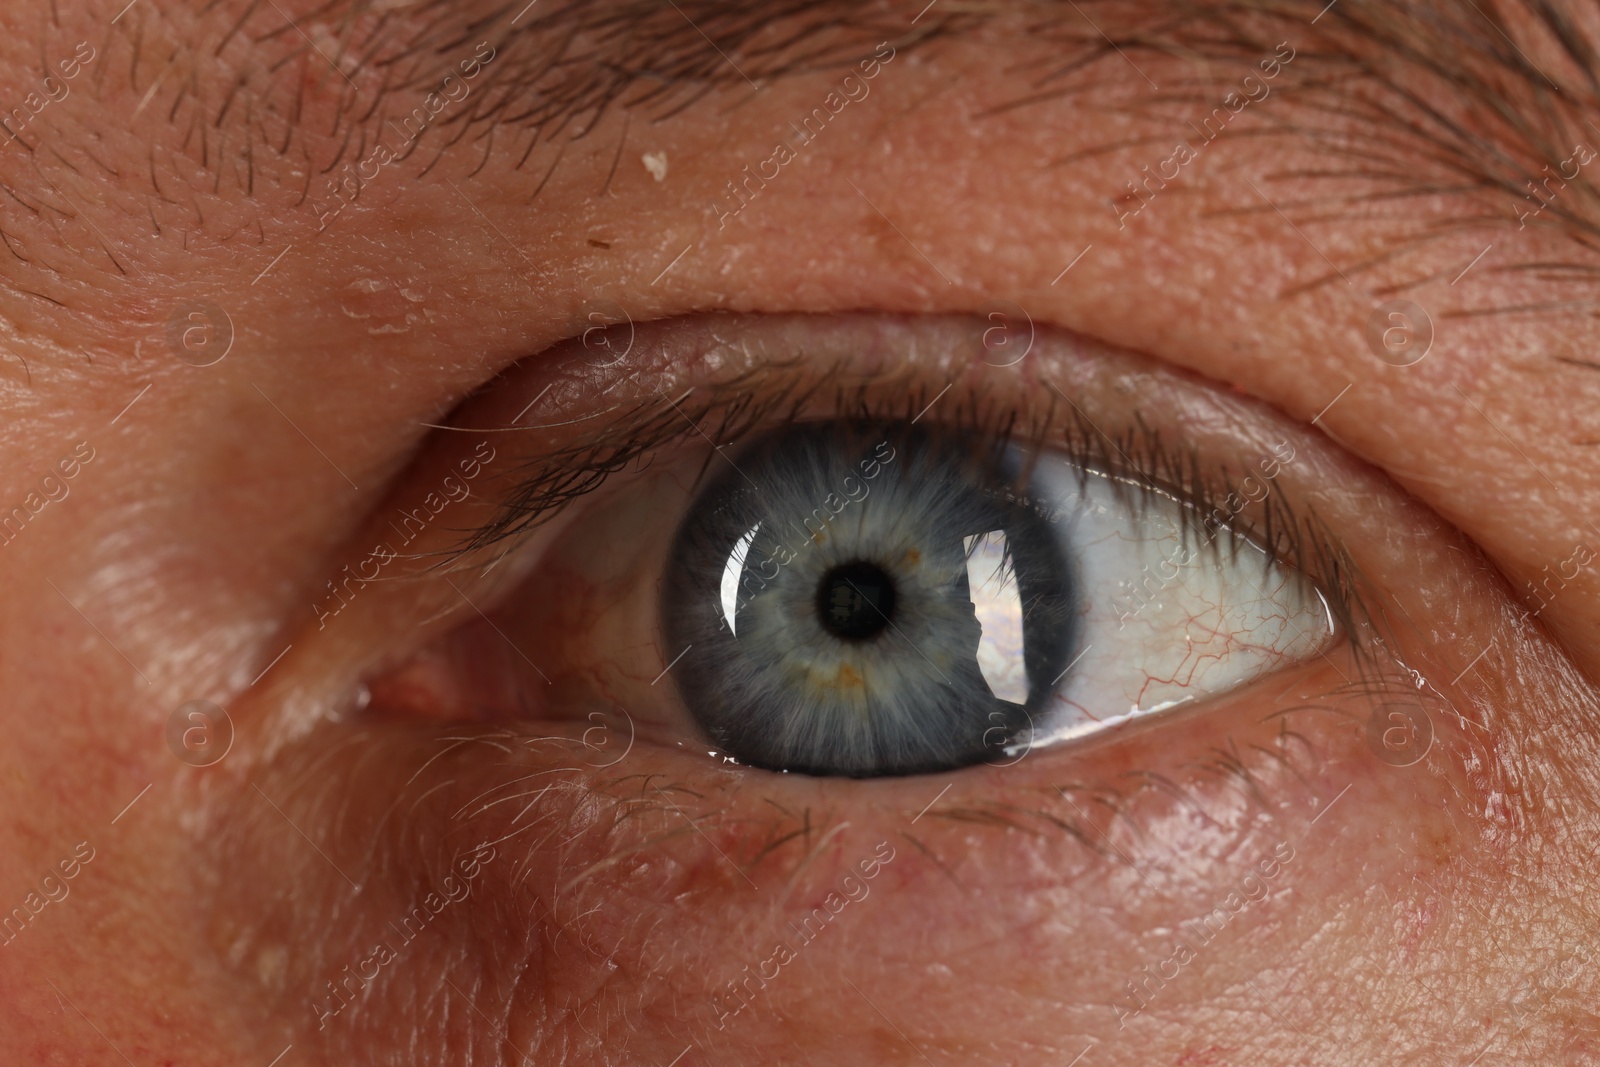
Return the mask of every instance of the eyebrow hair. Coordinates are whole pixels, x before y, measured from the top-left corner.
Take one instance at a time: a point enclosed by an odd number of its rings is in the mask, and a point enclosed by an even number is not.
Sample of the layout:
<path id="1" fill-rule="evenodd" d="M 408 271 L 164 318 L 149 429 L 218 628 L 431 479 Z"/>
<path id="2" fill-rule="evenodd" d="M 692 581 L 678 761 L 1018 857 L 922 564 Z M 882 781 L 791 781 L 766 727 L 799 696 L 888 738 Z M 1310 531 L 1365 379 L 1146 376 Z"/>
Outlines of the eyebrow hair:
<path id="1" fill-rule="evenodd" d="M 1324 151 L 1330 165 L 1289 175 L 1345 183 L 1333 196 L 1370 204 L 1440 196 L 1468 197 L 1483 211 L 1440 225 L 1436 219 L 1397 220 L 1393 247 L 1351 270 L 1373 268 L 1407 248 L 1448 235 L 1452 227 L 1518 220 L 1508 209 L 1564 157 L 1600 96 L 1600 53 L 1588 30 L 1555 0 L 1509 0 L 1492 15 L 1477 4 L 1429 0 L 1404 6 L 1372 0 L 1050 0 L 929 5 L 909 29 L 907 13 L 840 0 L 464 0 L 325 0 L 292 19 L 278 0 L 210 0 L 196 12 L 161 10 L 146 0 L 107 27 L 92 77 L 96 93 L 127 93 L 173 125 L 176 144 L 149 146 L 151 194 L 170 201 L 167 172 L 181 165 L 211 177 L 211 193 L 257 194 L 259 162 L 286 159 L 303 182 L 302 201 L 315 180 L 363 153 L 482 40 L 496 51 L 471 93 L 473 103 L 423 130 L 412 149 L 428 148 L 423 173 L 459 144 L 508 154 L 521 169 L 541 146 L 555 146 L 534 196 L 557 166 L 566 143 L 589 134 L 613 110 L 655 121 L 693 107 L 714 91 L 852 63 L 885 39 L 906 51 L 1008 24 L 1030 43 L 1033 90 L 1009 107 L 1105 89 L 1108 64 L 1184 59 L 1203 73 L 1167 79 L 1153 92 L 1123 69 L 1131 111 L 1188 103 L 1207 91 L 1204 66 L 1257 58 L 1286 32 L 1306 41 L 1316 69 L 1297 73 L 1292 119 L 1251 133 L 1291 138 Z M 1559 226 L 1591 252 L 1600 233 L 1600 195 L 1585 172 L 1534 223 Z M 15 187 L 4 173 L 0 192 L 37 216 L 47 202 Z M 1594 269 L 1573 263 L 1556 280 L 1587 282 Z M 61 53 L 48 26 L 40 57 Z"/>
<path id="2" fill-rule="evenodd" d="M 921 30 L 888 29 L 844 0 L 765 0 L 730 4 L 713 0 L 464 0 L 326 0 L 292 20 L 276 0 L 228 0 L 209 0 L 187 33 L 148 4 L 106 35 L 104 51 L 124 50 L 131 90 L 155 92 L 145 105 L 187 132 L 182 143 L 209 169 L 211 145 L 234 145 L 234 157 L 217 156 L 234 165 L 258 148 L 302 160 L 324 173 L 367 144 L 390 117 L 411 112 L 421 94 L 436 87 L 481 40 L 495 50 L 474 90 L 474 106 L 439 121 L 447 148 L 469 135 L 485 141 L 514 132 L 527 141 L 516 164 L 521 167 L 534 147 L 564 134 L 581 137 L 617 108 L 659 120 L 675 114 L 722 85 L 746 81 L 754 85 L 804 70 L 849 63 L 892 35 L 911 47 L 968 20 L 932 20 Z M 160 30 L 159 48 L 147 38 Z"/>
<path id="3" fill-rule="evenodd" d="M 1510 10 L 1526 17 L 1495 20 L 1473 0 L 1397 5 L 1376 0 L 1336 0 L 1308 20 L 1323 0 L 1081 0 L 929 6 L 919 29 L 887 8 L 838 0 L 539 0 L 325 0 L 293 20 L 277 0 L 208 0 L 189 27 L 176 25 L 148 2 L 107 28 L 104 51 L 124 47 L 132 91 L 157 90 L 147 105 L 177 123 L 204 123 L 219 141 L 247 139 L 253 121 L 264 146 L 288 153 L 308 118 L 307 87 L 324 83 L 337 89 L 328 139 L 376 121 L 399 93 L 431 87 L 479 39 L 505 54 L 487 74 L 492 98 L 449 120 L 485 136 L 508 125 L 544 135 L 591 129 L 612 108 L 639 111 L 653 119 L 674 115 L 720 85 L 763 82 L 853 61 L 887 38 L 902 50 L 1018 15 L 1029 32 L 1062 51 L 1053 68 L 1041 72 L 1041 87 L 1105 60 L 1140 51 L 1215 60 L 1258 54 L 1280 30 L 1317 34 L 1321 62 L 1341 64 L 1394 91 L 1386 115 L 1411 122 L 1406 131 L 1433 142 L 1446 131 L 1466 146 L 1512 158 L 1507 133 L 1532 141 L 1561 101 L 1584 107 L 1600 102 L 1600 51 L 1556 0 L 1510 0 Z M 1484 136 L 1422 102 L 1403 80 L 1418 74 L 1456 92 L 1502 128 Z M 1533 30 L 1556 44 L 1567 63 L 1562 84 L 1552 81 L 1511 37 Z M 1428 112 L 1442 129 L 1426 130 L 1418 121 Z M 94 76 L 101 85 L 109 64 L 102 63 Z M 1398 114 L 1403 99 L 1415 113 Z M 152 86 L 165 76 L 170 89 Z"/>
<path id="4" fill-rule="evenodd" d="M 1394 219 L 1394 233 L 1381 250 L 1346 273 L 1375 269 L 1422 245 L 1477 227 L 1518 224 L 1516 205 L 1527 203 L 1538 227 L 1559 230 L 1591 253 L 1600 234 L 1600 192 L 1592 171 L 1557 175 L 1552 169 L 1570 161 L 1576 140 L 1600 151 L 1600 128 L 1587 118 L 1600 102 L 1600 20 L 1591 19 L 1586 31 L 1557 0 L 1508 0 L 1492 14 L 1475 1 L 1396 4 L 1372 0 L 1318 0 L 1311 4 L 1271 0 L 1178 0 L 1164 8 L 1162 18 L 1101 21 L 1102 39 L 1095 43 L 1073 27 L 1058 64 L 1039 77 L 1037 91 L 1010 108 L 1085 90 L 1083 71 L 1090 64 L 1140 53 L 1247 64 L 1271 52 L 1280 34 L 1302 44 L 1309 63 L 1297 64 L 1287 119 L 1265 124 L 1249 136 L 1281 138 L 1320 151 L 1320 164 L 1270 175 L 1336 184 L 1329 196 L 1283 207 L 1327 222 L 1347 215 L 1349 209 L 1441 197 L 1472 207 L 1445 221 L 1430 211 Z M 1145 111 L 1162 101 L 1191 107 L 1199 94 L 1211 99 L 1218 91 L 1195 77 L 1167 80 L 1130 110 Z M 1543 280 L 1587 283 L 1598 268 L 1578 261 L 1547 272 Z M 1127 141 L 1100 145 L 1062 160 L 1120 150 Z M 1047 39 L 1061 24 L 1040 19 L 1033 32 Z M 1553 268 L 1555 264 L 1518 264 L 1501 271 Z M 1278 207 L 1259 203 L 1243 211 L 1267 213 Z M 1333 274 L 1300 287 L 1309 288 L 1340 276 Z M 1552 179 L 1560 197 L 1548 195 Z M 1405 289 L 1405 282 L 1378 292 Z"/>

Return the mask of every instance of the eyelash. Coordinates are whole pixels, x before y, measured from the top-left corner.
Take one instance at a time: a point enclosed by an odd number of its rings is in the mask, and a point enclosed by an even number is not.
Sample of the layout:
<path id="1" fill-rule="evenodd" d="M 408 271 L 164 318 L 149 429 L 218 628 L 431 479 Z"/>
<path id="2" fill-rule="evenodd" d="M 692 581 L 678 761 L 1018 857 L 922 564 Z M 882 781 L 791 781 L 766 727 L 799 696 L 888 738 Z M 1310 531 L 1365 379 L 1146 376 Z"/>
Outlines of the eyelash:
<path id="1" fill-rule="evenodd" d="M 1386 645 L 1369 605 L 1371 588 L 1334 534 L 1310 508 L 1302 516 L 1283 492 L 1270 489 L 1253 503 L 1239 493 L 1248 475 L 1206 465 L 1196 450 L 1168 441 L 1136 412 L 1130 425 L 1113 439 L 1068 398 L 1053 388 L 1046 411 L 1026 418 L 1008 400 L 975 388 L 939 421 L 947 428 L 984 438 L 1019 441 L 1067 455 L 1086 480 L 1094 472 L 1107 476 L 1134 508 L 1147 509 L 1162 495 L 1180 504 L 1185 545 L 1192 534 L 1203 551 L 1223 552 L 1215 531 L 1223 527 L 1252 541 L 1264 552 L 1269 565 L 1291 567 L 1304 574 L 1320 590 L 1366 681 L 1371 679 L 1369 654 Z M 720 447 L 756 432 L 789 425 L 816 411 L 820 400 L 831 416 L 878 421 L 908 421 L 926 414 L 945 395 L 916 387 L 885 401 L 878 380 L 861 380 L 840 363 L 819 370 L 797 361 L 768 365 L 719 383 L 588 414 L 582 421 L 617 413 L 606 425 L 525 463 L 491 520 L 470 531 L 442 556 L 441 567 L 456 567 L 498 545 L 507 555 L 520 540 L 621 471 L 647 469 L 654 454 L 700 438 Z M 495 427 L 500 432 L 534 431 L 560 425 Z M 697 477 L 702 478 L 717 455 L 709 452 Z"/>

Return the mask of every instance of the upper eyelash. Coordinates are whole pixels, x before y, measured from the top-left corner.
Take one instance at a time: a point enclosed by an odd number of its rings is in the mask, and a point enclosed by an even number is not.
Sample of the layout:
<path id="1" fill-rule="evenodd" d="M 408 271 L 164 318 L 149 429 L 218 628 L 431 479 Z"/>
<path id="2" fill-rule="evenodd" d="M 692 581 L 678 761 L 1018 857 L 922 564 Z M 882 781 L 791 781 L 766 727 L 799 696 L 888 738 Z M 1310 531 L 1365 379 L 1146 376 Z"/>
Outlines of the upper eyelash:
<path id="1" fill-rule="evenodd" d="M 445 554 L 454 560 L 524 534 L 552 518 L 569 503 L 599 488 L 608 477 L 662 448 L 696 436 L 736 439 L 787 406 L 796 411 L 815 391 L 795 393 L 799 379 L 773 390 L 766 379 L 794 365 L 776 365 L 762 368 L 703 389 L 707 397 L 686 408 L 694 389 L 673 398 L 658 393 L 658 399 L 610 409 L 621 413 L 598 432 L 579 436 L 572 443 L 542 454 L 524 466 L 525 474 L 502 501 L 495 517 L 469 533 L 460 544 Z M 751 381 L 756 378 L 767 394 L 758 401 Z M 532 430 L 545 427 L 507 427 Z M 714 419 L 714 428 L 703 424 Z"/>
<path id="2" fill-rule="evenodd" d="M 1369 608 L 1372 588 L 1337 537 L 1311 508 L 1302 515 L 1282 492 L 1271 491 L 1250 512 L 1222 507 L 1239 486 L 1234 471 L 1204 462 L 1195 448 L 1172 444 L 1138 415 L 1113 438 L 1058 389 L 1045 410 L 1025 419 L 1016 407 L 979 387 L 960 399 L 937 420 L 948 429 L 1065 453 L 1086 479 L 1096 473 L 1108 476 L 1131 506 L 1143 510 L 1164 494 L 1179 503 L 1183 537 L 1196 536 L 1202 550 L 1238 552 L 1240 534 L 1264 553 L 1267 566 L 1289 566 L 1304 574 L 1318 589 L 1355 655 L 1363 679 L 1373 678 L 1370 654 L 1384 647 L 1387 628 Z M 526 462 L 517 484 L 504 495 L 493 517 L 441 552 L 441 567 L 455 566 L 489 548 L 518 540 L 631 465 L 643 471 L 657 451 L 699 438 L 720 449 L 752 432 L 794 423 L 805 409 L 831 392 L 831 417 L 903 422 L 923 415 L 937 399 L 925 385 L 907 389 L 887 401 L 870 393 L 883 383 L 851 375 L 841 363 L 819 369 L 799 360 L 767 365 L 716 383 L 600 411 L 618 413 L 605 426 Z M 1225 539 L 1215 536 L 1223 525 L 1237 537 Z M 501 431 L 532 430 L 550 427 L 512 426 Z M 1219 509 L 1229 515 L 1227 524 L 1214 521 Z M 718 458 L 710 452 L 699 476 Z"/>

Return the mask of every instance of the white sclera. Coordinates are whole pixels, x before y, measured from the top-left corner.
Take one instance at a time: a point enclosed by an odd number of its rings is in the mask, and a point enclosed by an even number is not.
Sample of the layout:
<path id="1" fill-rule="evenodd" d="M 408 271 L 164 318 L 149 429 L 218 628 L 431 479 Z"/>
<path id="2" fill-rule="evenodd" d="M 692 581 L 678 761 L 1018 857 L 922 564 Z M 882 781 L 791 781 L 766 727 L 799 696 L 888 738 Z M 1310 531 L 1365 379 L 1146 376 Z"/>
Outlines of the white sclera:
<path id="1" fill-rule="evenodd" d="M 1186 504 L 1146 487 L 1121 484 L 1094 472 L 1086 477 L 1065 459 L 1039 456 L 1032 488 L 1038 499 L 1057 507 L 1064 555 L 1073 562 L 1080 605 L 1071 664 L 1043 715 L 1036 722 L 1030 744 L 1036 746 L 1083 736 L 1115 724 L 1226 692 L 1272 671 L 1316 655 L 1333 635 L 1332 617 L 1318 589 L 1300 573 L 1275 563 L 1249 539 L 1220 528 L 1211 540 L 1199 521 L 1183 522 Z"/>

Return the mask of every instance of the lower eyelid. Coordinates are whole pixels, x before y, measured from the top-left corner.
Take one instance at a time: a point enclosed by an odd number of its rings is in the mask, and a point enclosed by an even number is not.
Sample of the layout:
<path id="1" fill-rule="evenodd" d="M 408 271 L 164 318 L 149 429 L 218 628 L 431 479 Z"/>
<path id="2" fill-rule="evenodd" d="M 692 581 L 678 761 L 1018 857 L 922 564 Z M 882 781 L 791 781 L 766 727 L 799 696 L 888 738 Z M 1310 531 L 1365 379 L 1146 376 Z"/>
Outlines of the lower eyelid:
<path id="1" fill-rule="evenodd" d="M 613 766 L 606 738 L 539 731 L 329 723 L 279 752 L 254 778 L 276 811 L 242 787 L 204 850 L 230 888 L 206 926 L 224 964 L 260 991 L 259 1011 L 332 1055 L 383 1046 L 401 1032 L 417 1048 L 445 1046 L 445 976 L 460 990 L 486 991 L 547 1034 L 573 989 L 604 978 L 613 963 L 641 983 L 627 994 L 662 1006 L 655 1024 L 694 1042 L 709 1039 L 714 991 L 790 920 L 811 914 L 884 841 L 894 854 L 870 882 L 870 893 L 896 903 L 851 936 L 885 965 L 916 963 L 917 927 L 932 923 L 972 949 L 1037 923 L 1074 925 L 1084 938 L 1124 937 L 1149 906 L 1184 909 L 1221 895 L 1238 874 L 1210 857 L 1269 854 L 1275 841 L 1292 840 L 1311 858 L 1317 814 L 1369 764 L 1347 723 L 1311 710 L 1296 711 L 1287 732 L 1273 713 L 1339 683 L 1331 669 L 1303 670 L 1274 703 L 1241 696 L 1181 726 L 1183 740 L 1163 733 L 955 777 L 844 784 L 780 775 L 755 788 L 738 772 L 689 762 L 668 749 L 637 749 Z M 494 853 L 468 885 L 470 900 L 442 904 L 426 921 L 398 925 L 485 845 Z M 391 945 L 396 956 L 332 1018 L 329 984 L 371 958 L 378 945 Z"/>

